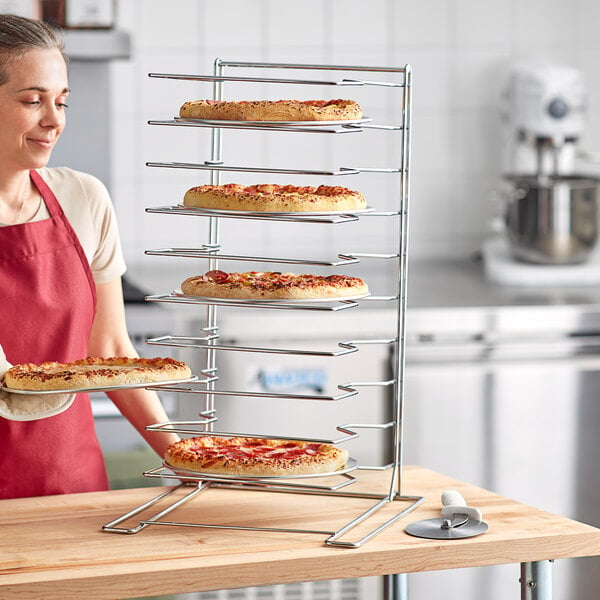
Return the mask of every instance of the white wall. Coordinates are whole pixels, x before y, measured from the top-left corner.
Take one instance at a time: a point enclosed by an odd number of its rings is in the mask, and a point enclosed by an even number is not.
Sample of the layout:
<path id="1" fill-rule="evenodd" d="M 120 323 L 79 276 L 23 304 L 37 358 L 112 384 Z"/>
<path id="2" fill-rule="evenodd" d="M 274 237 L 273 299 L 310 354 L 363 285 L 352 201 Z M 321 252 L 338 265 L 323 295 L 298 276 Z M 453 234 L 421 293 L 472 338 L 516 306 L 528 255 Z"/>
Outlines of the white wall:
<path id="1" fill-rule="evenodd" d="M 149 79 L 148 72 L 212 73 L 214 58 L 277 61 L 398 66 L 410 62 L 414 71 L 414 101 L 411 230 L 411 256 L 469 256 L 478 250 L 496 206 L 491 199 L 499 171 L 499 134 L 498 99 L 502 82 L 502 67 L 512 56 L 531 55 L 551 58 L 584 70 L 591 92 L 590 129 L 582 144 L 589 150 L 600 150 L 600 79 L 598 75 L 600 4 L 592 0 L 506 0 L 498 3 L 487 0 L 346 0 L 342 2 L 323 0 L 221 0 L 214 2 L 199 0 L 119 0 L 118 27 L 131 32 L 133 41 L 132 60 L 113 64 L 113 179 L 111 186 L 120 221 L 126 256 L 130 263 L 153 260 L 143 256 L 144 249 L 166 245 L 196 246 L 203 241 L 203 225 L 197 220 L 144 214 L 144 207 L 176 204 L 187 187 L 209 182 L 207 173 L 148 168 L 145 161 L 201 161 L 210 157 L 210 131 L 146 125 L 149 119 L 171 119 L 185 99 L 212 97 L 211 84 Z M 321 143 L 316 154 L 287 145 L 281 150 L 275 133 L 225 137 L 226 162 L 296 166 L 309 156 L 308 166 L 329 168 L 340 157 L 336 139 Z M 255 252 L 271 252 L 289 232 L 272 223 L 260 229 L 261 242 Z M 368 219 L 360 231 L 366 247 L 397 232 Z M 223 234 L 243 245 L 248 229 L 244 222 L 226 223 Z M 379 139 L 360 134 L 379 162 L 393 157 Z M 288 245 L 306 246 L 305 232 L 288 238 Z M 269 88 L 265 93 L 291 98 L 294 91 Z M 349 229 L 333 236 L 331 246 L 348 238 Z M 353 181 L 334 179 L 322 183 L 352 187 Z M 364 107 L 367 114 L 378 109 L 367 94 Z M 317 87 L 318 97 L 328 97 L 329 90 Z M 369 198 L 369 203 L 379 207 L 379 199 Z"/>

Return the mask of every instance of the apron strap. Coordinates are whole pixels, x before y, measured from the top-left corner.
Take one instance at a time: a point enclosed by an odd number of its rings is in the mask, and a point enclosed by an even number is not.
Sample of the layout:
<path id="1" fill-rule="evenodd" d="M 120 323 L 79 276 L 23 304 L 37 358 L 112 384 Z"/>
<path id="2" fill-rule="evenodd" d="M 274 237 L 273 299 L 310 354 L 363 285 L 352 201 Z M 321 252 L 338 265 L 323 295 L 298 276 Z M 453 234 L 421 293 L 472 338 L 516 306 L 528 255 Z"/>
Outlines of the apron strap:
<path id="1" fill-rule="evenodd" d="M 38 173 L 34 170 L 30 170 L 30 178 L 42 196 L 51 217 L 55 217 L 64 215 L 63 211 L 56 197 L 50 188 Z"/>
<path id="2" fill-rule="evenodd" d="M 92 294 L 94 310 L 95 310 L 97 297 L 96 292 L 96 286 L 89 263 L 77 235 L 70 224 L 63 211 L 61 206 L 52 190 L 38 173 L 34 170 L 30 170 L 30 175 L 31 179 L 40 192 L 45 203 L 51 218 L 56 218 L 61 220 L 73 242 L 86 273 Z"/>

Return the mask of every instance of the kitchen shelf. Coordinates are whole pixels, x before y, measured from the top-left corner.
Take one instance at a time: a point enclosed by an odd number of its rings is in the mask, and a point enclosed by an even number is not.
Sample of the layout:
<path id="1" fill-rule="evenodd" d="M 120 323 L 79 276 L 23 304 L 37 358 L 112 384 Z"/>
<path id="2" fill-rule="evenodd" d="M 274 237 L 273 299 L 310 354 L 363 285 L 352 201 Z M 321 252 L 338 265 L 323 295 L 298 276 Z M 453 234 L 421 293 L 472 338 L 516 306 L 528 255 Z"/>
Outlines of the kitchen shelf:
<path id="1" fill-rule="evenodd" d="M 145 209 L 149 213 L 162 215 L 199 216 L 209 219 L 208 241 L 197 248 L 165 248 L 146 251 L 148 255 L 207 260 L 209 270 L 217 269 L 220 260 L 286 263 L 328 267 L 361 263 L 368 259 L 396 261 L 396 275 L 393 293 L 335 300 L 277 300 L 267 301 L 208 298 L 184 295 L 177 291 L 146 296 L 147 301 L 206 306 L 206 325 L 199 336 L 162 336 L 147 341 L 152 344 L 202 351 L 206 356 L 205 367 L 199 370 L 204 380 L 169 387 L 170 391 L 195 396 L 204 401 L 197 420 L 157 424 L 148 428 L 153 431 L 177 432 L 186 435 L 212 435 L 256 437 L 278 437 L 248 433 L 214 432 L 218 416 L 216 401 L 222 397 L 261 398 L 285 405 L 286 400 L 307 401 L 317 418 L 319 405 L 332 402 L 340 405 L 341 415 L 345 399 L 358 395 L 361 387 L 377 387 L 388 391 L 391 416 L 387 422 L 345 424 L 336 428 L 343 436 L 326 442 L 339 445 L 357 437 L 359 430 L 370 429 L 391 432 L 391 461 L 377 465 L 360 464 L 351 458 L 347 471 L 376 470 L 386 474 L 389 487 L 384 494 L 365 491 L 350 494 L 341 490 L 356 480 L 346 472 L 282 482 L 266 478 L 233 477 L 183 473 L 180 479 L 196 486 L 192 492 L 155 516 L 132 527 L 120 525 L 144 511 L 151 501 L 104 526 L 105 531 L 117 533 L 135 533 L 150 525 L 165 524 L 189 527 L 205 527 L 197 522 L 163 522 L 161 518 L 212 485 L 236 491 L 249 487 L 262 491 L 283 491 L 296 494 L 323 494 L 371 501 L 367 509 L 332 533 L 284 527 L 257 527 L 250 525 L 235 525 L 235 529 L 258 531 L 283 531 L 326 534 L 325 545 L 357 548 L 419 506 L 424 500 L 422 496 L 404 495 L 402 488 L 402 434 L 404 403 L 405 332 L 409 181 L 412 87 L 412 73 L 409 64 L 399 68 L 273 63 L 254 63 L 216 59 L 214 75 L 182 75 L 150 73 L 153 78 L 179 79 L 212 84 L 214 101 L 223 100 L 223 87 L 231 82 L 253 84 L 364 86 L 397 89 L 403 122 L 397 125 L 380 124 L 367 117 L 353 122 L 239 122 L 181 119 L 148 121 L 150 125 L 211 129 L 211 158 L 202 162 L 146 162 L 147 167 L 208 171 L 212 185 L 219 185 L 222 173 L 266 173 L 282 175 L 332 177 L 369 174 L 399 177 L 397 204 L 393 210 L 379 211 L 373 208 L 337 213 L 268 213 L 201 209 L 175 205 Z M 216 310 L 220 307 L 337 312 L 371 301 L 396 303 L 396 335 L 385 339 L 368 339 L 339 342 L 336 349 L 322 350 L 265 347 L 220 343 Z M 219 220 L 231 218 L 306 223 L 340 224 L 376 217 L 396 219 L 399 229 L 397 245 L 390 253 L 339 253 L 336 259 L 322 260 L 222 253 L 219 237 Z M 369 344 L 386 344 L 393 356 L 390 379 L 338 383 L 336 392 L 292 393 L 220 389 L 216 354 L 224 352 L 242 352 L 321 357 L 337 361 Z M 237 129 L 237 135 L 244 135 L 244 131 L 311 133 L 356 133 L 397 136 L 401 157 L 395 166 L 341 167 L 337 169 L 290 168 L 224 164 L 222 157 L 222 129 Z M 246 77 L 225 75 L 225 68 L 281 69 L 326 72 L 331 80 L 283 77 Z M 400 507 L 356 540 L 341 539 L 381 509 L 398 502 Z M 334 76 L 343 71 L 364 74 L 385 73 L 394 80 L 387 82 Z M 173 477 L 181 474 L 164 464 L 145 473 L 149 477 Z M 332 484 L 326 481 L 335 475 L 343 481 Z M 214 525 L 228 529 L 230 525 Z M 364 134 L 359 140 L 366 143 Z"/>
<path id="2" fill-rule="evenodd" d="M 131 37 L 129 33 L 121 30 L 113 29 L 109 30 L 64 30 L 65 53 L 70 60 L 85 61 L 105 61 L 119 59 L 129 59 L 131 56 Z"/>

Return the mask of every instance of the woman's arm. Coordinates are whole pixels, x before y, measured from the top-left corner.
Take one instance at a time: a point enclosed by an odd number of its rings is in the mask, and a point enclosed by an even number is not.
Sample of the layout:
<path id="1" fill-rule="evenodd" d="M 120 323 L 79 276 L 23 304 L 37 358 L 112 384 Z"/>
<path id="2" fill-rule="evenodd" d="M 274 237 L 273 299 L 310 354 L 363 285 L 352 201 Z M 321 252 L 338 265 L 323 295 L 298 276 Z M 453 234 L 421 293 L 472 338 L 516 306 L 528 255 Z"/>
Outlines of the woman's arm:
<path id="1" fill-rule="evenodd" d="M 120 356 L 137 357 L 137 352 L 131 341 L 127 330 L 121 280 L 118 278 L 108 283 L 97 285 L 97 309 L 88 346 L 89 356 L 106 357 Z M 174 433 L 151 432 L 144 430 L 147 425 L 168 421 L 169 419 L 156 392 L 141 388 L 108 392 L 107 394 L 120 411 L 136 429 L 159 456 L 163 456 L 167 446 L 180 438 Z"/>

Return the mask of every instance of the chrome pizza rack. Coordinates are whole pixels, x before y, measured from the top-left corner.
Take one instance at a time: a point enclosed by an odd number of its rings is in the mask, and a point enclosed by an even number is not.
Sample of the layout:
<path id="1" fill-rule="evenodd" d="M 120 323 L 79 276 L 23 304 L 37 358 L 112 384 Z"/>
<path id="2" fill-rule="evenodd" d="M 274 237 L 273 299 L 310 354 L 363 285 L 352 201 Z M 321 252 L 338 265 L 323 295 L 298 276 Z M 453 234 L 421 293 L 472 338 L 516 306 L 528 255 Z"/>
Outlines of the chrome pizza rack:
<path id="1" fill-rule="evenodd" d="M 287 309 L 321 311 L 337 311 L 358 306 L 357 300 L 334 300 L 314 302 L 308 301 L 284 301 L 286 300 L 261 301 L 197 297 L 174 293 L 167 294 L 152 295 L 145 297 L 146 301 L 153 302 L 163 302 L 181 304 L 196 304 L 200 305 L 237 307 L 254 308 Z"/>
<path id="2" fill-rule="evenodd" d="M 360 265 L 364 259 L 386 260 L 395 262 L 394 289 L 392 293 L 361 298 L 321 301 L 270 301 L 228 300 L 187 296 L 177 292 L 147 296 L 146 301 L 205 305 L 206 320 L 199 336 L 163 336 L 146 341 L 151 344 L 201 351 L 206 354 L 206 367 L 200 370 L 197 381 L 177 383 L 168 387 L 170 391 L 197 396 L 203 405 L 194 421 L 171 421 L 148 426 L 148 430 L 193 435 L 210 435 L 278 438 L 277 434 L 271 435 L 214 431 L 218 419 L 217 400 L 223 396 L 271 398 L 280 403 L 289 398 L 311 401 L 311 408 L 323 401 L 339 403 L 341 412 L 345 398 L 359 394 L 362 386 L 384 387 L 390 400 L 391 419 L 383 423 L 356 423 L 337 426 L 338 436 L 328 440 L 311 440 L 340 445 L 359 436 L 359 430 L 367 429 L 388 432 L 391 438 L 391 461 L 386 465 L 364 465 L 352 457 L 342 471 L 301 477 L 243 477 L 191 472 L 163 465 L 145 472 L 144 476 L 177 482 L 162 493 L 103 526 L 105 532 L 132 534 L 154 525 L 274 532 L 307 533 L 324 536 L 325 545 L 355 549 L 401 519 L 423 501 L 423 497 L 404 494 L 402 490 L 402 461 L 404 402 L 405 339 L 412 85 L 410 65 L 394 68 L 382 67 L 215 60 L 213 75 L 150 73 L 149 77 L 212 84 L 213 101 L 224 100 L 224 88 L 227 83 L 375 87 L 397 90 L 400 122 L 395 124 L 379 123 L 368 117 L 348 122 L 241 122 L 174 118 L 148 121 L 149 125 L 211 129 L 211 158 L 201 163 L 173 162 L 147 162 L 148 167 L 208 171 L 211 185 L 220 185 L 222 173 L 263 173 L 333 177 L 358 177 L 367 173 L 398 178 L 398 196 L 394 209 L 381 211 L 371 207 L 354 211 L 307 213 L 276 213 L 190 208 L 179 204 L 145 209 L 149 213 L 192 216 L 208 219 L 208 240 L 198 248 L 163 248 L 145 251 L 149 255 L 207 260 L 207 270 L 218 269 L 219 261 L 250 261 L 319 266 Z M 390 338 L 342 341 L 329 350 L 249 346 L 221 343 L 218 332 L 217 311 L 218 306 L 288 310 L 336 311 L 355 308 L 370 300 L 396 303 L 395 333 Z M 386 344 L 393 358 L 390 380 L 340 383 L 335 394 L 288 394 L 219 389 L 217 355 L 222 352 L 239 352 L 322 357 L 328 360 L 343 360 L 346 355 L 364 350 L 363 345 Z M 399 227 L 398 246 L 388 253 L 340 253 L 333 259 L 311 259 L 228 254 L 222 251 L 219 238 L 220 219 L 276 220 L 284 222 L 338 224 L 379 217 L 395 219 Z M 222 159 L 223 129 L 245 131 L 336 134 L 382 132 L 396 136 L 400 157 L 396 166 L 379 168 L 346 166 L 330 170 L 228 165 Z M 172 512 L 214 488 L 322 495 L 332 502 L 337 498 L 355 498 L 370 501 L 370 506 L 338 529 L 322 530 L 174 521 L 164 519 Z M 389 474 L 389 484 L 383 492 L 348 491 L 360 478 L 360 470 L 378 470 Z M 397 501 L 400 505 L 392 516 L 355 540 L 349 540 L 349 533 L 382 508 Z M 232 76 L 226 69 L 253 69 L 262 72 L 309 72 L 308 77 Z M 332 80 L 309 77 L 324 73 Z M 334 77 L 348 72 L 356 77 Z M 311 438 L 280 437 L 284 439 L 306 440 Z M 362 77 L 378 77 L 372 81 Z"/>

